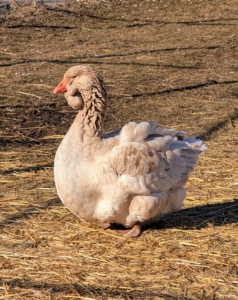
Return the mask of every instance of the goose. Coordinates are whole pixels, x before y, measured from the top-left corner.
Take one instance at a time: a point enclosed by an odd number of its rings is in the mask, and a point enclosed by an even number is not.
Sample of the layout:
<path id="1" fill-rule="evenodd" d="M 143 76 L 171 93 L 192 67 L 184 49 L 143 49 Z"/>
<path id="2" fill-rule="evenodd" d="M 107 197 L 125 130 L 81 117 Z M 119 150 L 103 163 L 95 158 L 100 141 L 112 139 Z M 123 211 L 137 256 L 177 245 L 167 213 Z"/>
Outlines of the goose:
<path id="1" fill-rule="evenodd" d="M 83 221 L 90 222 L 104 229 L 116 224 L 121 225 L 122 229 L 118 229 L 116 233 L 130 237 L 138 237 L 142 232 L 143 226 L 155 222 L 164 215 L 181 209 L 186 195 L 185 184 L 190 173 L 196 165 L 199 154 L 206 150 L 206 145 L 200 140 L 193 137 L 187 137 L 185 132 L 163 127 L 157 127 L 157 122 L 153 121 L 140 123 L 130 122 L 119 129 L 104 135 L 103 126 L 108 102 L 108 98 L 104 82 L 100 74 L 90 66 L 84 65 L 78 65 L 68 69 L 64 75 L 63 79 L 54 90 L 52 94 L 64 93 L 66 100 L 71 107 L 79 111 L 73 123 L 57 149 L 54 162 L 54 176 L 57 192 L 62 202 L 69 210 Z"/>

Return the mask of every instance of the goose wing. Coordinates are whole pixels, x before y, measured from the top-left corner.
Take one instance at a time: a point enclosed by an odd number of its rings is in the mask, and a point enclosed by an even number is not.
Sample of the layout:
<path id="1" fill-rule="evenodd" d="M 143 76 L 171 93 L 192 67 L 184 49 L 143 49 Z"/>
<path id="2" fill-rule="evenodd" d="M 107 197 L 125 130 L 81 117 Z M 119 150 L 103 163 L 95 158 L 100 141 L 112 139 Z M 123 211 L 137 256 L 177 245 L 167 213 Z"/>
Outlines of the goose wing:
<path id="1" fill-rule="evenodd" d="M 178 185 L 185 177 L 187 163 L 185 154 L 181 155 L 183 151 L 173 144 L 177 141 L 179 135 L 184 138 L 184 134 L 173 130 L 156 128 L 155 122 L 143 122 L 139 124 L 132 122 L 124 126 L 119 133 L 119 144 L 112 149 L 106 156 L 106 162 L 117 174 L 125 189 L 129 192 L 135 194 L 149 194 L 154 191 L 166 191 Z M 187 153 L 196 152 L 188 147 L 186 143 L 178 140 L 180 148 L 183 146 L 188 148 Z M 174 149 L 170 149 L 172 144 Z M 167 135 L 162 135 L 163 132 Z"/>

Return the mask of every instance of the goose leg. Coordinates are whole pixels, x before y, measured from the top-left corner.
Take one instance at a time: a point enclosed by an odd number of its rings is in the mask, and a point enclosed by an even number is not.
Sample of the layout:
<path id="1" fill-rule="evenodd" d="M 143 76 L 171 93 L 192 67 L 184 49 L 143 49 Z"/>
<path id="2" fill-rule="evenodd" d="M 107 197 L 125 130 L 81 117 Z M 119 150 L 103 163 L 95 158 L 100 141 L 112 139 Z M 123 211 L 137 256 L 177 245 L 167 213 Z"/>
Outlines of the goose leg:
<path id="1" fill-rule="evenodd" d="M 142 232 L 142 223 L 139 222 L 137 223 L 131 228 L 127 229 L 123 229 L 117 230 L 117 234 L 120 235 L 124 235 L 126 237 L 131 237 L 135 238 L 140 236 Z"/>

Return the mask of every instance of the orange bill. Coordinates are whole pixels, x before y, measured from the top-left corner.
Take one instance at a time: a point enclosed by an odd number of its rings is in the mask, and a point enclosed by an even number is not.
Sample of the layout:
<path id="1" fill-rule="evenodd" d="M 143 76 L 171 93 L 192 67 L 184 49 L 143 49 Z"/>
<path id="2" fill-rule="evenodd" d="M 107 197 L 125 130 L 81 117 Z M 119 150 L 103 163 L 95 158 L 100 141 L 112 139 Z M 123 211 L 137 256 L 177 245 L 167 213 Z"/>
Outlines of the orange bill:
<path id="1" fill-rule="evenodd" d="M 63 78 L 63 79 L 53 91 L 53 94 L 62 93 L 66 93 L 67 91 L 66 85 L 68 84 L 69 80 L 67 78 Z"/>

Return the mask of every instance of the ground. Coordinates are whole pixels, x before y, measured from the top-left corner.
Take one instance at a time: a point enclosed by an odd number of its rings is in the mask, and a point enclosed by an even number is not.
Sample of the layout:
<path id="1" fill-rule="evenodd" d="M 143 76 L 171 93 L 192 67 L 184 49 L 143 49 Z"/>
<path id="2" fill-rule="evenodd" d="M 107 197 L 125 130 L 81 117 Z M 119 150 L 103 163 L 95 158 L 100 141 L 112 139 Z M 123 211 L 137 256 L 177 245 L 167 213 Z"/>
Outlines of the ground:
<path id="1" fill-rule="evenodd" d="M 238 159 L 237 155 L 238 133 L 238 74 L 237 70 L 238 38 L 237 1 L 179 0 L 109 1 L 81 1 L 55 7 L 13 7 L 0 15 L 0 36 L 1 40 L 0 59 L 1 72 L 0 119 L 0 262 L 1 274 L 0 299 L 164 299 L 168 300 L 225 299 L 238 299 L 238 198 Z M 105 132 L 115 129 L 130 121 L 156 120 L 160 125 L 187 131 L 192 135 L 203 138 L 209 149 L 200 156 L 199 164 L 188 181 L 188 192 L 184 207 L 180 212 L 170 215 L 145 230 L 139 239 L 128 239 L 116 235 L 115 231 L 99 229 L 90 224 L 82 223 L 61 204 L 55 189 L 53 177 L 53 162 L 55 151 L 77 113 L 70 108 L 62 95 L 54 96 L 52 91 L 69 67 L 78 64 L 90 64 L 103 75 L 109 92 L 110 104 L 105 124 Z"/>

